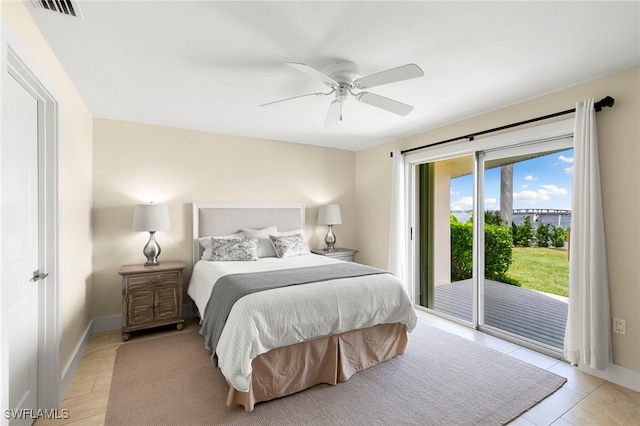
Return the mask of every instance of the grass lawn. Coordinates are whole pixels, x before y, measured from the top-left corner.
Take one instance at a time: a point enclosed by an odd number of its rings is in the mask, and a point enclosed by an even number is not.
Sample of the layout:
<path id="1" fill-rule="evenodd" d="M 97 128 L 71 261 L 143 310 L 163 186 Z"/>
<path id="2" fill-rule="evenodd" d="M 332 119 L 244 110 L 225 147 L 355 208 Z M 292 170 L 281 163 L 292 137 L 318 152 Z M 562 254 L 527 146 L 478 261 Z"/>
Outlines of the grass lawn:
<path id="1" fill-rule="evenodd" d="M 558 295 L 568 297 L 569 271 L 569 262 L 567 258 L 567 250 L 564 248 L 546 248 L 514 247 L 512 253 L 512 263 L 507 273 L 508 281 L 521 287 Z"/>

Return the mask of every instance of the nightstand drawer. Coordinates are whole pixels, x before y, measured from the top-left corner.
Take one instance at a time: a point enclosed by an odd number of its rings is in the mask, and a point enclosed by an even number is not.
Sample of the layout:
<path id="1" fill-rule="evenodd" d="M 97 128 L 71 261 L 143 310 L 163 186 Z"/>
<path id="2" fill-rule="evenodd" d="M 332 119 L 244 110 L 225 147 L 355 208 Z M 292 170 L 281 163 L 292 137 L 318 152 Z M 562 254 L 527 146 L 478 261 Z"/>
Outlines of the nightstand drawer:
<path id="1" fill-rule="evenodd" d="M 313 253 L 319 255 L 330 257 L 338 260 L 350 262 L 354 262 L 355 254 L 359 251 L 354 249 L 342 248 L 336 248 L 330 251 L 325 249 L 314 249 L 310 251 Z"/>
<path id="2" fill-rule="evenodd" d="M 335 259 L 349 262 L 353 262 L 354 260 L 354 255 L 352 254 L 346 254 L 340 253 L 342 254 L 338 254 L 331 256 L 331 257 Z"/>
<path id="3" fill-rule="evenodd" d="M 133 275 L 127 278 L 127 282 L 130 289 L 134 289 L 139 286 L 153 284 L 151 285 L 160 284 L 177 284 L 178 280 L 178 272 L 159 272 L 155 273 L 149 273 Z"/>

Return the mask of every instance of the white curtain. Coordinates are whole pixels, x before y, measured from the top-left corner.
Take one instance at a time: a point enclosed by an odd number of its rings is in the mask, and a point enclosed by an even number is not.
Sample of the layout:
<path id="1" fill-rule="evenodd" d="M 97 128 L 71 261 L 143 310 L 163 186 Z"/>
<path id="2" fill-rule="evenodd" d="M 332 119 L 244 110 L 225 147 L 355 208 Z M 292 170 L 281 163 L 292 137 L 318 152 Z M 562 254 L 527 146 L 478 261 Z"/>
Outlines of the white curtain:
<path id="1" fill-rule="evenodd" d="M 574 136 L 574 170 L 570 246 L 569 310 L 564 345 L 564 357 L 573 364 L 581 363 L 595 370 L 603 370 L 608 368 L 612 362 L 610 315 L 607 264 L 602 206 L 595 113 L 593 98 L 576 104 L 576 114 Z"/>
<path id="2" fill-rule="evenodd" d="M 392 152 L 392 185 L 389 240 L 388 261 L 388 270 L 391 272 L 402 282 L 409 297 L 412 302 L 414 298 L 413 291 L 409 288 L 410 284 L 407 275 L 407 239 L 406 217 L 405 206 L 405 176 L 404 159 L 399 149 Z"/>

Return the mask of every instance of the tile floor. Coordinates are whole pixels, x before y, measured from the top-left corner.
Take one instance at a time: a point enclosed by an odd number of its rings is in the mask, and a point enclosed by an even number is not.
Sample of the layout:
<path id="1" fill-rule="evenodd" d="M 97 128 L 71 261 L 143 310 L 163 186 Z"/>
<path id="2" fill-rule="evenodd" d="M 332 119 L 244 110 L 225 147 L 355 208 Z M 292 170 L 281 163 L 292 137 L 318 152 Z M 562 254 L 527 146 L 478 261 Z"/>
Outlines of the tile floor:
<path id="1" fill-rule="evenodd" d="M 422 311 L 416 311 L 420 322 L 443 329 L 555 373 L 568 379 L 564 386 L 552 395 L 511 423 L 511 425 L 552 425 L 556 426 L 627 425 L 640 425 L 640 393 L 633 391 L 579 371 L 564 363 L 503 340 L 462 326 Z M 69 410 L 70 418 L 66 420 L 36 420 L 35 426 L 56 425 L 102 425 L 104 422 L 111 380 L 117 349 L 120 345 L 147 339 L 159 338 L 169 333 L 176 333 L 175 326 L 160 329 L 135 333 L 128 343 L 123 343 L 118 330 L 96 333 L 91 340 L 60 408 Z M 192 320 L 185 320 L 185 329 L 195 329 L 199 326 Z"/>

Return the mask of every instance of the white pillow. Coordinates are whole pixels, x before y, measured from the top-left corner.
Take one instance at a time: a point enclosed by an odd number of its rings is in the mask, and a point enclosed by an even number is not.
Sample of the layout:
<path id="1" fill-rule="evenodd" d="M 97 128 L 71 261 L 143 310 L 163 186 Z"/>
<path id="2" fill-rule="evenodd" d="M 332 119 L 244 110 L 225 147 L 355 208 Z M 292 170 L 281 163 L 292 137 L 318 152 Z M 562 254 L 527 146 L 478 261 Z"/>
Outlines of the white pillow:
<path id="1" fill-rule="evenodd" d="M 302 234 L 299 233 L 291 235 L 277 236 L 271 235 L 270 239 L 278 257 L 281 258 L 291 257 L 309 254 L 311 253 Z"/>
<path id="2" fill-rule="evenodd" d="M 277 236 L 288 236 L 293 235 L 300 234 L 304 236 L 305 234 L 303 229 L 295 229 L 297 230 L 283 231 L 279 231 L 277 234 Z"/>
<path id="3" fill-rule="evenodd" d="M 202 260 L 208 260 L 212 256 L 211 245 L 211 239 L 214 238 L 224 239 L 235 238 L 244 238 L 244 233 L 242 232 L 237 233 L 225 236 L 214 236 L 200 237 L 199 240 L 201 246 L 203 247 L 204 251 L 201 257 Z"/>
<path id="4" fill-rule="evenodd" d="M 228 238 L 215 238 L 211 238 L 211 256 L 203 260 L 216 261 L 258 261 L 257 253 L 258 239 Z"/>
<path id="5" fill-rule="evenodd" d="M 259 258 L 266 257 L 276 257 L 277 255 L 269 237 L 269 235 L 277 235 L 277 226 L 272 226 L 257 230 L 253 229 L 242 229 L 245 235 L 245 238 L 252 239 L 258 239 L 258 243 L 257 254 Z"/>

